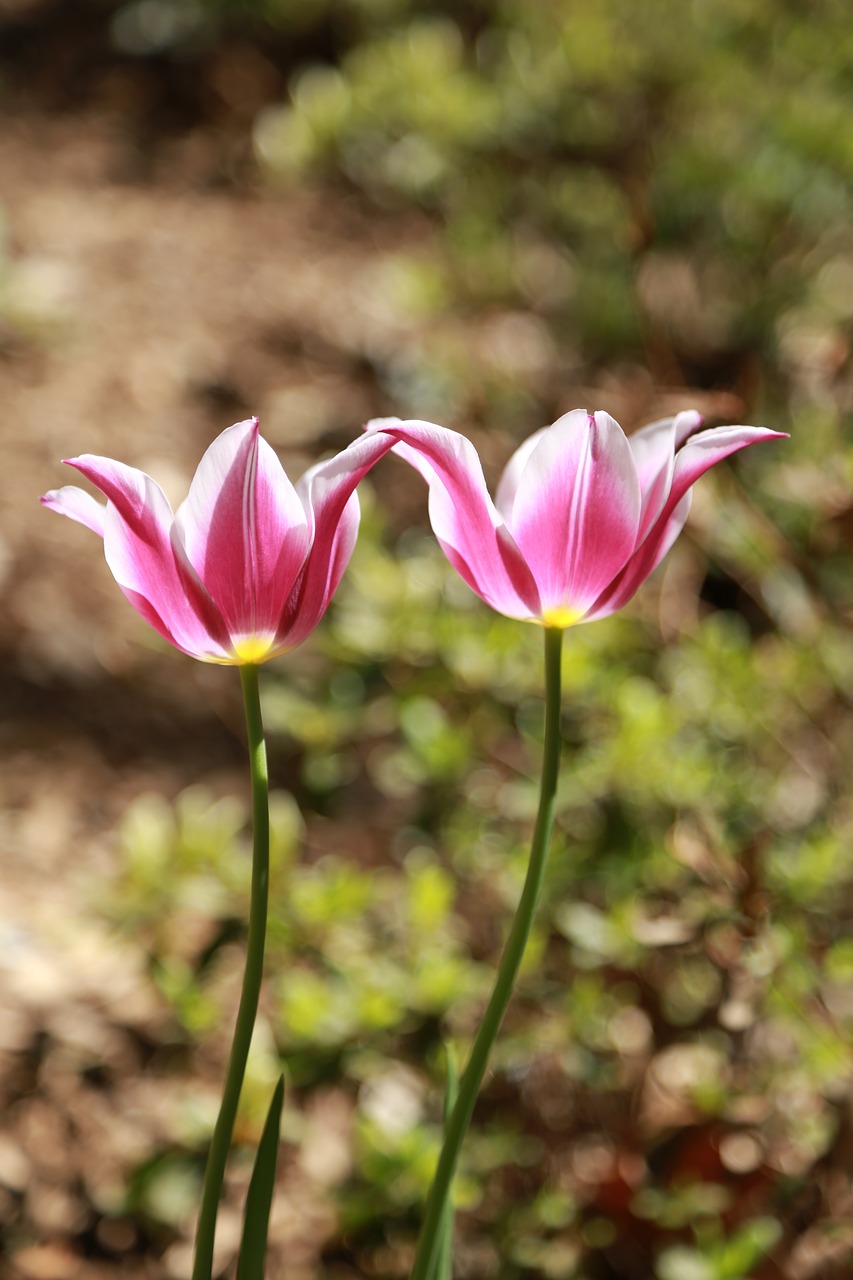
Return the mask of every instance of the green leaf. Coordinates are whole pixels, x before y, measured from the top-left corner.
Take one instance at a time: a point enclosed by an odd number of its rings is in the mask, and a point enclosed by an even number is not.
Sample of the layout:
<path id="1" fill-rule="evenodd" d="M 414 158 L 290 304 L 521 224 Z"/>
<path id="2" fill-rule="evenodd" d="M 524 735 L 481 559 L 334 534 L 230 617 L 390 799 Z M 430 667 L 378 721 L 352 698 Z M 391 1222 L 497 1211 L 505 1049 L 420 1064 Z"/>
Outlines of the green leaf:
<path id="1" fill-rule="evenodd" d="M 238 1265 L 238 1280 L 263 1280 L 269 1218 L 275 1181 L 284 1090 L 284 1077 L 280 1076 L 272 1097 L 258 1149 L 247 1195 L 243 1229 Z"/>

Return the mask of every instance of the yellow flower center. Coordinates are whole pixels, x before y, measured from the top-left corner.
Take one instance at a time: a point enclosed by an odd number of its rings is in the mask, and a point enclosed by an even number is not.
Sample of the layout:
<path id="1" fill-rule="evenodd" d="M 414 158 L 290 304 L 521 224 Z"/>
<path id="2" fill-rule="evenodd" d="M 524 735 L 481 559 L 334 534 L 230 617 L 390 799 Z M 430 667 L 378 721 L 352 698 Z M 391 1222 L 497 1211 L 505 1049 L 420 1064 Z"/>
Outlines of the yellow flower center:
<path id="1" fill-rule="evenodd" d="M 273 646 L 273 637 L 258 635 L 249 635 L 233 640 L 233 648 L 238 664 L 243 665 L 257 665 L 270 657 Z"/>
<path id="2" fill-rule="evenodd" d="M 577 623 L 583 615 L 583 610 L 561 606 L 543 611 L 541 621 L 543 626 L 554 628 L 565 629 Z"/>

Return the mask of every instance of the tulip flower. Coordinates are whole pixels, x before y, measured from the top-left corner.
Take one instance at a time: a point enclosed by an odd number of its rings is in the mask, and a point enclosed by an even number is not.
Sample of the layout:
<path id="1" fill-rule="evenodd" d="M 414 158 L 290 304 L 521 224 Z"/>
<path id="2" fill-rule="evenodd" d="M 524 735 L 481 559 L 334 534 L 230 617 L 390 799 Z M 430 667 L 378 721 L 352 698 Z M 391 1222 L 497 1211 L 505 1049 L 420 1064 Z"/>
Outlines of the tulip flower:
<path id="1" fill-rule="evenodd" d="M 356 484 L 394 441 L 380 434 L 360 438 L 336 456 L 311 468 L 294 488 L 253 417 L 222 432 L 202 457 L 186 499 L 175 514 L 161 488 L 147 474 L 117 461 L 89 454 L 66 460 L 105 495 L 106 507 L 80 488 L 70 485 L 43 495 L 42 504 L 87 526 L 103 538 L 107 563 L 130 604 L 174 647 L 202 661 L 232 665 L 257 665 L 300 645 L 323 617 L 351 556 L 360 520 Z"/>
<path id="2" fill-rule="evenodd" d="M 504 615 L 560 629 L 611 614 L 623 606 L 662 560 L 686 522 L 693 483 L 711 466 L 740 449 L 785 433 L 743 425 L 701 430 L 701 415 L 690 410 L 654 423 L 628 437 L 608 413 L 573 410 L 527 439 L 510 459 L 492 502 L 474 446 L 461 434 L 421 420 L 375 419 L 366 431 L 388 433 L 398 441 L 393 451 L 413 465 L 428 483 L 431 524 L 446 556 L 470 587 L 490 606 Z"/>
<path id="3" fill-rule="evenodd" d="M 539 802 L 524 885 L 488 1002 L 446 1120 L 444 1138 L 424 1214 L 411 1280 L 434 1280 L 448 1255 L 452 1214 L 450 1192 L 458 1157 L 494 1044 L 518 974 L 542 888 L 554 821 L 560 756 L 561 658 L 564 630 L 575 623 L 607 616 L 623 606 L 662 560 L 686 522 L 694 482 L 712 465 L 743 447 L 784 434 L 743 425 L 701 430 L 702 418 L 692 411 L 655 423 L 628 437 L 608 413 L 574 410 L 526 440 L 511 458 L 492 501 L 475 448 L 463 435 L 425 421 L 389 419 L 371 421 L 366 431 L 394 436 L 394 451 L 417 469 L 429 485 L 430 523 L 446 556 L 467 583 L 490 607 L 507 616 L 542 624 L 545 638 L 545 732 Z"/>
<path id="4" fill-rule="evenodd" d="M 258 665 L 300 644 L 323 617 L 351 555 L 360 523 L 356 484 L 394 442 L 380 433 L 358 439 L 335 457 L 310 469 L 294 488 L 252 418 L 226 429 L 205 452 L 184 502 L 174 514 L 163 491 L 147 474 L 112 459 L 86 454 L 68 461 L 106 497 L 106 506 L 74 485 L 44 494 L 42 504 L 87 526 L 103 538 L 107 563 L 130 604 L 172 645 L 199 660 L 239 667 L 244 698 L 252 793 L 253 849 L 246 961 L 222 1101 L 210 1143 L 197 1225 L 192 1280 L 211 1280 L 218 1205 L 256 1016 L 263 973 L 269 886 L 269 783 L 258 679 Z M 238 1270 L 247 1277 L 261 1274 L 275 1170 L 282 1089 L 281 1081 L 274 1094 L 251 1182 Z"/>

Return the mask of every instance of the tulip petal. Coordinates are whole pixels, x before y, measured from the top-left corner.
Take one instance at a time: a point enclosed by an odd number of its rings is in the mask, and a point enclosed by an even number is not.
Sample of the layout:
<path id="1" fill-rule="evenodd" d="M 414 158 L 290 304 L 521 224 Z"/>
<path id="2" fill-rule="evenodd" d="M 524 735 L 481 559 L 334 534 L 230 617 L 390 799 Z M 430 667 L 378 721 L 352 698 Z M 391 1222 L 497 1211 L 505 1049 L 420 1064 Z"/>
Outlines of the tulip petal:
<path id="1" fill-rule="evenodd" d="M 643 503 L 637 541 L 637 546 L 643 541 L 660 514 L 667 500 L 672 482 L 676 452 L 701 425 L 702 417 L 697 411 L 682 411 L 674 418 L 664 419 L 651 424 L 632 434 L 629 439 L 640 481 Z"/>
<path id="2" fill-rule="evenodd" d="M 87 454 L 68 461 L 109 498 L 104 523 L 105 558 L 117 582 L 134 607 L 169 641 L 190 655 L 207 660 L 216 660 L 228 654 L 231 646 L 221 616 L 192 568 L 175 557 L 170 534 L 173 519 L 171 507 L 159 486 L 145 473 L 110 459 Z"/>
<path id="3" fill-rule="evenodd" d="M 623 429 L 607 414 L 573 410 L 542 434 L 526 460 L 507 520 L 518 547 L 532 570 L 539 589 L 545 621 L 550 613 L 570 621 L 582 616 L 630 557 L 635 547 L 641 508 L 641 492 L 632 453 Z"/>
<path id="4" fill-rule="evenodd" d="M 785 433 L 747 426 L 728 426 L 708 429 L 688 439 L 676 455 L 669 495 L 657 520 L 624 569 L 598 599 L 587 615 L 589 620 L 606 616 L 623 607 L 664 558 L 683 527 L 689 510 L 691 485 L 713 465 L 739 450 L 767 439 L 784 438 Z"/>
<path id="5" fill-rule="evenodd" d="M 769 439 L 786 437 L 786 433 L 764 428 L 738 425 L 706 429 L 690 437 L 677 453 L 672 485 L 667 507 L 671 510 L 691 485 L 712 466 L 734 453 L 753 444 Z"/>
<path id="6" fill-rule="evenodd" d="M 393 447 L 394 439 L 381 431 L 359 438 L 335 456 L 310 468 L 298 482 L 296 489 L 307 517 L 313 525 L 313 540 L 302 574 L 285 606 L 278 624 L 277 641 L 278 649 L 295 647 L 307 637 L 325 613 L 352 554 L 359 526 L 360 510 L 355 488 L 373 465 Z"/>
<path id="7" fill-rule="evenodd" d="M 310 528 L 303 506 L 272 448 L 260 437 L 256 418 L 239 423 L 223 432 L 205 452 L 196 471 L 189 494 L 175 516 L 175 534 L 188 559 L 218 605 L 232 637 L 265 637 L 272 640 L 282 611 L 303 566 L 310 541 Z"/>
<path id="8" fill-rule="evenodd" d="M 654 476 L 666 463 L 702 425 L 702 415 L 693 409 L 679 412 L 675 417 L 658 420 L 632 433 L 628 438 L 635 459 L 642 488 L 648 487 Z"/>
<path id="9" fill-rule="evenodd" d="M 76 486 L 64 486 L 58 489 L 49 491 L 40 498 L 41 504 L 84 525 L 103 538 L 104 534 L 104 522 L 106 511 L 104 504 L 100 503 L 90 494 Z"/>
<path id="10" fill-rule="evenodd" d="M 530 455 L 549 428 L 545 427 L 533 433 L 517 448 L 507 463 L 496 490 L 495 505 L 502 518 L 506 521 L 510 515 L 520 481 Z"/>
<path id="11" fill-rule="evenodd" d="M 540 617 L 540 599 L 534 578 L 487 490 L 480 460 L 472 444 L 461 434 L 425 421 L 385 419 L 376 424 L 399 440 L 393 451 L 418 470 L 429 486 L 429 512 L 433 530 L 448 559 L 467 583 L 487 604 L 509 617 L 528 619 Z"/>
<path id="12" fill-rule="evenodd" d="M 682 531 L 688 516 L 692 501 L 692 490 L 688 490 L 676 505 L 668 519 L 662 520 L 653 532 L 652 537 L 646 540 L 623 569 L 590 608 L 584 618 L 585 622 L 598 620 L 618 611 L 631 600 L 639 588 L 662 561 Z"/>

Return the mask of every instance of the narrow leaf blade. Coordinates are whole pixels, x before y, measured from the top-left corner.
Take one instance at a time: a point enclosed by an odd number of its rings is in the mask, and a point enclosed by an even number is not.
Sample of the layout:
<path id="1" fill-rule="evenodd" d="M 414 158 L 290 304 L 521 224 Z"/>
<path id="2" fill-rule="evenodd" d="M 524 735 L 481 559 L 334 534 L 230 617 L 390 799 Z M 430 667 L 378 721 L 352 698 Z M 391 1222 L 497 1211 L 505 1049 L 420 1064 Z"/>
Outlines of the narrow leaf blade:
<path id="1" fill-rule="evenodd" d="M 243 1230 L 238 1263 L 237 1280 L 264 1280 L 264 1270 L 270 1213 L 275 1183 L 281 1118 L 284 1094 L 284 1077 L 280 1076 L 274 1091 L 258 1148 L 246 1200 Z"/>

